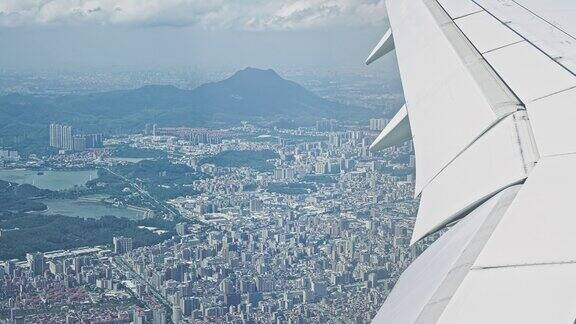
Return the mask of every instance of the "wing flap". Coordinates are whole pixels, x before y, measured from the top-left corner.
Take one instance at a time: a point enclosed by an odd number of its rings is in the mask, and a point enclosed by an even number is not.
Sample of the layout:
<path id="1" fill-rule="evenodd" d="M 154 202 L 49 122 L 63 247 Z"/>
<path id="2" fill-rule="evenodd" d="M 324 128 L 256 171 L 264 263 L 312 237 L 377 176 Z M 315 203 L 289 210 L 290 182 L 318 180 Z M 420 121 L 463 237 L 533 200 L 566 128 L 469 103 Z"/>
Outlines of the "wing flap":
<path id="1" fill-rule="evenodd" d="M 368 65 L 372 63 L 393 50 L 394 50 L 395 46 L 393 37 L 391 29 L 388 30 L 373 50 L 365 61 L 366 65 Z"/>
<path id="2" fill-rule="evenodd" d="M 411 243 L 414 243 L 429 234 L 464 215 L 484 200 L 506 187 L 520 182 L 527 177 L 531 164 L 526 165 L 527 161 L 533 162 L 534 157 L 521 150 L 520 142 L 526 141 L 526 138 L 521 138 L 518 132 L 519 124 L 529 123 L 521 117 L 526 113 L 522 111 L 507 117 L 489 130 L 444 170 L 425 188 L 422 194 L 418 216 L 415 224 Z"/>
<path id="3" fill-rule="evenodd" d="M 412 137 L 408 116 L 405 104 L 396 114 L 390 121 L 379 135 L 370 146 L 370 150 L 376 151 L 384 149 L 393 146 L 401 144 L 411 139 Z"/>

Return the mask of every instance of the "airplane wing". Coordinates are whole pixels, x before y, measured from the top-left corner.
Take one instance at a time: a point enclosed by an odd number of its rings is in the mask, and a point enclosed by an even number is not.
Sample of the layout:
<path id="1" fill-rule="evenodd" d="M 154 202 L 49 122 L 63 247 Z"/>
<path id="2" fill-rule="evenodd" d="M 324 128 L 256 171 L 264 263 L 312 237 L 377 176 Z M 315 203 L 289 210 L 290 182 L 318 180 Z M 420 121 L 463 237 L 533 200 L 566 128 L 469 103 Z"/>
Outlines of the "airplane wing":
<path id="1" fill-rule="evenodd" d="M 458 221 L 405 271 L 374 320 L 379 323 L 573 323 L 576 316 L 576 269 L 576 218 L 572 214 L 576 209 L 570 199 L 572 186 L 576 181 L 576 19 L 576 0 L 386 0 L 391 28 L 368 57 L 367 65 L 392 51 L 396 50 L 406 103 L 370 147 L 375 151 L 412 139 L 414 145 L 416 160 L 416 193 L 421 199 L 412 239 L 413 243 Z"/>

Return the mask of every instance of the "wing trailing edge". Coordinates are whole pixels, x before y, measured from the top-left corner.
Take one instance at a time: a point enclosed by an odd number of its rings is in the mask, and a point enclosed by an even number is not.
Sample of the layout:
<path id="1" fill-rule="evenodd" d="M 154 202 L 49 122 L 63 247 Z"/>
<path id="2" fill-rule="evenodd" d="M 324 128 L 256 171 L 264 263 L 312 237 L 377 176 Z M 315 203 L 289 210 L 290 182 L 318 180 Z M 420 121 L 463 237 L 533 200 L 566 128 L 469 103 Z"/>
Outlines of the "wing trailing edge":
<path id="1" fill-rule="evenodd" d="M 395 49 L 395 46 L 393 36 L 391 29 L 388 30 L 373 50 L 365 61 L 366 65 L 368 65 Z"/>
<path id="2" fill-rule="evenodd" d="M 404 105 L 396 114 L 370 146 L 370 150 L 377 151 L 390 147 L 401 144 L 411 139 L 412 137 L 406 105 Z"/>

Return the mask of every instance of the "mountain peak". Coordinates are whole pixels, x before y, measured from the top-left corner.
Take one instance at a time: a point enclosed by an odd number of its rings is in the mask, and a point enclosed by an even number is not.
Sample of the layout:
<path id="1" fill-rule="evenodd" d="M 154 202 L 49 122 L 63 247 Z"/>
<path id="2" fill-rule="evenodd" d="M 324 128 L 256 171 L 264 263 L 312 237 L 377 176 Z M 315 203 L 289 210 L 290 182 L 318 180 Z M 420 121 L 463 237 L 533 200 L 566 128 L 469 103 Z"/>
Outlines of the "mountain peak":
<path id="1" fill-rule="evenodd" d="M 276 80 L 283 80 L 273 69 L 261 69 L 250 67 L 245 68 L 245 69 L 237 71 L 234 75 L 229 78 L 232 79 L 255 79 Z"/>
<path id="2" fill-rule="evenodd" d="M 85 130 L 89 132 L 115 132 L 140 128 L 147 123 L 156 123 L 165 127 L 177 126 L 200 127 L 228 124 L 233 125 L 243 120 L 250 120 L 264 123 L 268 123 L 283 119 L 308 125 L 321 118 L 353 119 L 357 120 L 369 118 L 374 115 L 368 109 L 352 108 L 320 97 L 294 82 L 284 79 L 273 70 L 247 68 L 222 81 L 206 83 L 192 90 L 186 90 L 164 85 L 150 85 L 135 89 L 76 95 L 49 97 L 33 96 L 29 95 L 16 98 L 0 96 L 0 136 L 8 134 L 37 134 L 38 130 L 47 131 L 45 120 L 58 120 L 64 123 L 83 123 Z M 47 117 L 38 119 L 36 113 L 42 108 Z"/>

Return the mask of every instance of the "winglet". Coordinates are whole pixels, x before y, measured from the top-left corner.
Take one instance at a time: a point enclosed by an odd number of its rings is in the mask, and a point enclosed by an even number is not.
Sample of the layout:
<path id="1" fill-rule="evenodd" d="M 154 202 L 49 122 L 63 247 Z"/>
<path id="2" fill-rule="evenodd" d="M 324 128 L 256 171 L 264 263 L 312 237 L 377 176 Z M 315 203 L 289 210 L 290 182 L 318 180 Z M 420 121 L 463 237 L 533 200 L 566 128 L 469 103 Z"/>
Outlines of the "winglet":
<path id="1" fill-rule="evenodd" d="M 375 151 L 381 150 L 392 146 L 400 144 L 412 138 L 408 115 L 406 106 L 404 105 L 396 114 L 386 126 L 376 139 L 370 146 L 370 150 Z"/>
<path id="2" fill-rule="evenodd" d="M 379 42 L 365 61 L 366 65 L 370 64 L 391 51 L 394 50 L 395 46 L 393 37 L 391 29 L 388 30 Z"/>

